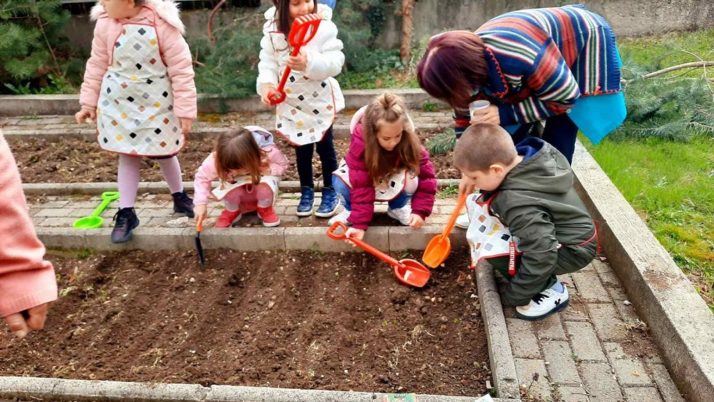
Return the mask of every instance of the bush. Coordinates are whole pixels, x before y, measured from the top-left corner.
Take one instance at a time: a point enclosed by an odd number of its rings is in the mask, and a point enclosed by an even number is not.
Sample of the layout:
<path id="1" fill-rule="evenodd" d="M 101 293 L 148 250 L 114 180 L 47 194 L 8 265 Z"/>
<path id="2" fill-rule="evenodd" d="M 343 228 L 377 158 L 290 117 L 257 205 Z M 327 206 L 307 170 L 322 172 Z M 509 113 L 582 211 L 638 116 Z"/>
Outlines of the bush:
<path id="1" fill-rule="evenodd" d="M 60 0 L 3 0 L 0 6 L 0 79 L 3 84 L 0 88 L 0 92 L 31 93 L 45 93 L 65 90 L 71 87 L 60 64 L 71 57 L 71 52 L 66 38 L 63 33 L 64 27 L 70 16 L 68 12 L 61 9 Z"/>

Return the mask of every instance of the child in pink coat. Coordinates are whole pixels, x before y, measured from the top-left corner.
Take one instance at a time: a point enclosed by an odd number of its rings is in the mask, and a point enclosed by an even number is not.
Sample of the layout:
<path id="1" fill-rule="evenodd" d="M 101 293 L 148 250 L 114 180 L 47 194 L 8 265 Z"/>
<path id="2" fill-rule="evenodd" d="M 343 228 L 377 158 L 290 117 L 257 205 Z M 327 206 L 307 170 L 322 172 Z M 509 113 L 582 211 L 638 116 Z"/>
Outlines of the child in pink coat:
<path id="1" fill-rule="evenodd" d="M 0 315 L 15 335 L 22 338 L 31 330 L 41 329 L 44 325 L 48 307 L 47 303 L 57 299 L 57 286 L 53 267 L 51 263 L 43 259 L 45 248 L 36 236 L 28 211 L 17 166 L 6 141 L 0 131 L 0 197 L 3 201 L 0 205 Z"/>
<path id="2" fill-rule="evenodd" d="M 273 205 L 278 188 L 279 178 L 288 167 L 288 160 L 274 144 L 272 134 L 263 128 L 255 126 L 248 126 L 242 129 L 221 134 L 217 140 L 214 151 L 204 161 L 195 175 L 194 188 L 196 205 L 194 211 L 199 224 L 207 217 L 207 207 L 208 199 L 223 200 L 225 208 L 217 220 L 215 228 L 226 228 L 241 219 L 243 213 L 257 211 L 265 227 L 272 227 L 280 224 L 280 219 L 273 209 Z M 220 186 L 211 192 L 211 182 L 216 179 L 220 179 Z"/>
<path id="3" fill-rule="evenodd" d="M 142 156 L 157 159 L 173 197 L 174 211 L 193 217 L 193 203 L 183 189 L 181 171 L 176 155 L 184 145 L 192 123 L 197 114 L 196 97 L 192 59 L 188 46 L 182 35 L 184 30 L 177 7 L 172 0 L 102 0 L 92 9 L 91 18 L 96 21 L 91 56 L 87 64 L 80 95 L 81 110 L 75 116 L 78 124 L 90 118 L 97 121 L 98 141 L 103 149 L 119 154 L 118 168 L 119 210 L 115 216 L 116 222 L 111 237 L 113 243 L 122 243 L 131 240 L 132 230 L 140 224 L 134 209 Z"/>

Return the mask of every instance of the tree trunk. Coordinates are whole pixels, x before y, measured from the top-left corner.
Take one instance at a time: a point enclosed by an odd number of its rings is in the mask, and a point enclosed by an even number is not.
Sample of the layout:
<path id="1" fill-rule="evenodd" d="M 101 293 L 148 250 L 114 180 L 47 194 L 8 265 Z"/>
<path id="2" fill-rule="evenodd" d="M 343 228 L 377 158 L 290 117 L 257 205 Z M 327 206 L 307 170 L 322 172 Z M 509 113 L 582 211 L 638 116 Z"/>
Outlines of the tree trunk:
<path id="1" fill-rule="evenodd" d="M 410 59 L 411 53 L 411 41 L 413 32 L 412 9 L 413 11 L 414 0 L 402 0 L 402 34 L 400 52 L 400 57 L 403 64 L 407 65 Z"/>

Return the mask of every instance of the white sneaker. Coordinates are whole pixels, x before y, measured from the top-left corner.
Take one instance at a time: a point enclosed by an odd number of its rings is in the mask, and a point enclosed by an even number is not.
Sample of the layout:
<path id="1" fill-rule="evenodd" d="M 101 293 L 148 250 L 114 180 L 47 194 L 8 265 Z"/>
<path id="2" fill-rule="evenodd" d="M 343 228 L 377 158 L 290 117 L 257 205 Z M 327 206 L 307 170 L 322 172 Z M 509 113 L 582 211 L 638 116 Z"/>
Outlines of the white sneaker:
<path id="1" fill-rule="evenodd" d="M 561 283 L 563 287 L 563 293 L 557 291 L 551 287 L 533 296 L 528 305 L 516 307 L 516 316 L 519 318 L 530 321 L 543 319 L 549 315 L 563 309 L 568 305 L 569 297 L 567 287 Z"/>
<path id="2" fill-rule="evenodd" d="M 328 220 L 328 225 L 331 225 L 330 226 L 336 222 L 341 222 L 345 224 L 349 223 L 348 222 L 347 220 L 350 215 L 350 211 L 345 208 L 343 208 L 340 212 L 335 215 Z"/>
<path id="3" fill-rule="evenodd" d="M 468 229 L 470 222 L 470 220 L 467 213 L 462 213 L 464 214 L 459 215 L 456 220 L 455 225 L 458 228 L 464 229 Z"/>
<path id="4" fill-rule="evenodd" d="M 412 213 L 411 206 L 408 204 L 401 208 L 391 209 L 387 209 L 387 215 L 394 219 L 398 221 L 403 225 L 408 226 L 410 222 L 410 218 Z"/>

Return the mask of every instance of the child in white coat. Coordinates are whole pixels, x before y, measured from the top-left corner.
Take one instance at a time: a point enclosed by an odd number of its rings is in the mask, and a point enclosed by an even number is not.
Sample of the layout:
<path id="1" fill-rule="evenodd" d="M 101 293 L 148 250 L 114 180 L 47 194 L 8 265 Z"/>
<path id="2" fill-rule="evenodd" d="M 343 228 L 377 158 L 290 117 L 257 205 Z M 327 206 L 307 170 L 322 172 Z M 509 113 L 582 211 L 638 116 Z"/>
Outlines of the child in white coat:
<path id="1" fill-rule="evenodd" d="M 344 63 L 343 44 L 337 37 L 337 28 L 331 20 L 332 10 L 323 4 L 316 4 L 315 0 L 274 0 L 275 7 L 270 8 L 265 14 L 266 22 L 263 29 L 264 36 L 261 42 L 260 61 L 258 66 L 257 91 L 264 103 L 269 104 L 284 70 L 290 66 L 291 73 L 285 87 L 286 99 L 276 107 L 276 131 L 283 136 L 295 147 L 298 171 L 301 187 L 301 196 L 297 211 L 297 216 L 308 216 L 313 214 L 314 188 L 312 165 L 313 148 L 316 148 L 321 161 L 323 181 L 322 200 L 314 214 L 319 217 L 327 218 L 335 214 L 339 203 L 331 181 L 331 173 L 337 169 L 337 160 L 333 142 L 332 126 L 336 113 L 344 108 L 344 99 L 338 83 L 333 77 L 339 74 Z M 298 55 L 291 56 L 291 47 L 287 40 L 293 21 L 302 16 L 316 13 L 322 18 L 315 37 L 302 47 Z"/>

